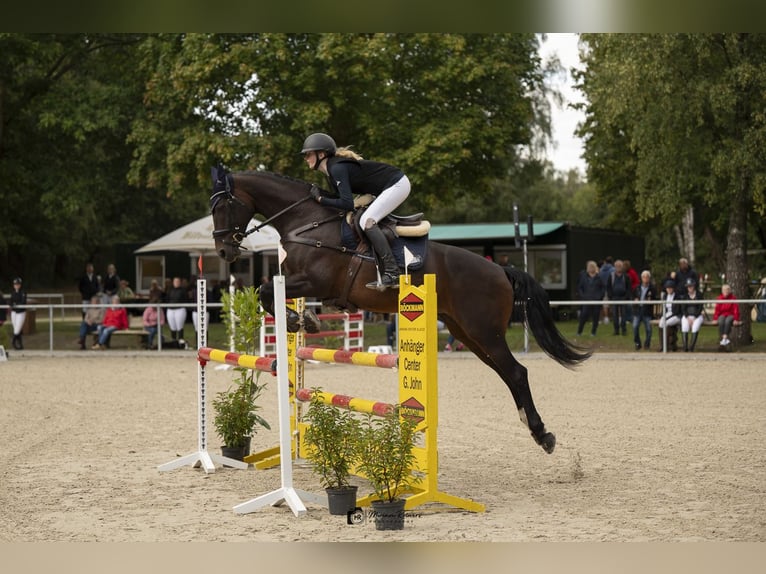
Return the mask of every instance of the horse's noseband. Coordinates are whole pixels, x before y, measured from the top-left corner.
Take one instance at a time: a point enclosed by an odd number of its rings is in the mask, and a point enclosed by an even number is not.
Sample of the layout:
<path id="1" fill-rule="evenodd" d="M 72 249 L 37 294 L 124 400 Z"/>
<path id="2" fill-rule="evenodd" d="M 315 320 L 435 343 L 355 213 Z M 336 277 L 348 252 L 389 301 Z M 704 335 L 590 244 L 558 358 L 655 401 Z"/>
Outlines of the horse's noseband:
<path id="1" fill-rule="evenodd" d="M 221 201 L 225 201 L 226 213 L 226 223 L 227 227 L 222 229 L 214 229 L 212 235 L 214 240 L 231 234 L 231 244 L 238 249 L 242 249 L 240 245 L 245 236 L 242 226 L 232 225 L 234 202 L 238 202 L 244 208 L 245 204 L 231 193 L 230 189 L 224 189 L 213 194 L 210 199 L 210 210 L 212 215 L 219 205 Z M 229 243 L 224 240 L 224 244 Z"/>

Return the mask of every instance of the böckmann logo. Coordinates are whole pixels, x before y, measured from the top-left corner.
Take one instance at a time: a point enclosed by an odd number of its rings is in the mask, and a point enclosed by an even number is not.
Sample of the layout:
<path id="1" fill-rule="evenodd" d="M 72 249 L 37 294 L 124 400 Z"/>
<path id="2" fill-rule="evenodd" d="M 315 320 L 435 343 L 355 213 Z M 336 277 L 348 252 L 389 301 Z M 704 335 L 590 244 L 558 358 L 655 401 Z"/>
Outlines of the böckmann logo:
<path id="1" fill-rule="evenodd" d="M 410 293 L 400 300 L 400 314 L 409 320 L 414 321 L 424 313 L 424 301 L 413 293 Z"/>
<path id="2" fill-rule="evenodd" d="M 418 400 L 411 396 L 409 399 L 401 403 L 400 412 L 401 417 L 412 421 L 417 424 L 421 423 L 425 418 L 425 407 Z"/>

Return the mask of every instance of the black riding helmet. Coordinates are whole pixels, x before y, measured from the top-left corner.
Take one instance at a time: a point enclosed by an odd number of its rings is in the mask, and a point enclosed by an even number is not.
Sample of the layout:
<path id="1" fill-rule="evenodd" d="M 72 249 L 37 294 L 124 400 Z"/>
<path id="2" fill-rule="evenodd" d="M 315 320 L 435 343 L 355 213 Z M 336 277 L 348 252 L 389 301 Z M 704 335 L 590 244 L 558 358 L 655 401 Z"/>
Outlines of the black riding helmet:
<path id="1" fill-rule="evenodd" d="M 315 152 L 324 151 L 326 155 L 322 160 L 317 160 L 315 155 L 314 165 L 310 168 L 314 170 L 319 169 L 320 164 L 328 157 L 334 156 L 336 151 L 337 147 L 333 138 L 326 134 L 322 133 L 314 133 L 307 137 L 304 142 L 301 154 L 305 154 L 308 152 Z"/>
<path id="2" fill-rule="evenodd" d="M 305 139 L 301 153 L 302 154 L 311 151 L 324 151 L 331 156 L 335 154 L 337 147 L 333 138 L 326 134 L 322 133 L 315 133 L 310 135 Z"/>

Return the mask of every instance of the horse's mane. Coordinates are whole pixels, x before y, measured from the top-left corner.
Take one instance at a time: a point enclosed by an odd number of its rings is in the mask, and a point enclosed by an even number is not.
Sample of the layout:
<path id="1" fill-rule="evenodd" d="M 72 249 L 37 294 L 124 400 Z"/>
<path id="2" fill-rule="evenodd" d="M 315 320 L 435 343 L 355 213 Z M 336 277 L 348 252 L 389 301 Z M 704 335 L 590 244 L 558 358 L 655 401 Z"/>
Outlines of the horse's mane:
<path id="1" fill-rule="evenodd" d="M 234 173 L 238 175 L 249 176 L 263 176 L 275 179 L 281 179 L 300 184 L 309 186 L 312 185 L 304 180 L 278 173 L 268 171 L 254 170 L 246 170 L 244 171 L 239 171 Z"/>

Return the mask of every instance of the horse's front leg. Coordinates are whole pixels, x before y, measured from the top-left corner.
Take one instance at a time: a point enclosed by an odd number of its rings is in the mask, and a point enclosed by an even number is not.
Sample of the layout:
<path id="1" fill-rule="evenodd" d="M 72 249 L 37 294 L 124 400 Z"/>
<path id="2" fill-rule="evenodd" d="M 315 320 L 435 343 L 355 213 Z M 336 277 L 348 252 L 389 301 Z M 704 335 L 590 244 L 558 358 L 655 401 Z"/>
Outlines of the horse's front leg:
<path id="1" fill-rule="evenodd" d="M 318 333 L 320 330 L 320 321 L 314 312 L 309 309 L 305 309 L 302 315 L 290 308 L 286 306 L 286 321 L 287 331 L 291 333 L 298 332 L 302 328 L 309 333 Z M 274 293 L 273 284 L 269 282 L 261 286 L 260 290 L 261 296 L 261 304 L 265 311 L 273 316 L 275 315 L 274 303 Z M 287 276 L 285 283 L 286 298 L 304 297 L 305 281 L 294 281 L 292 276 Z"/>

